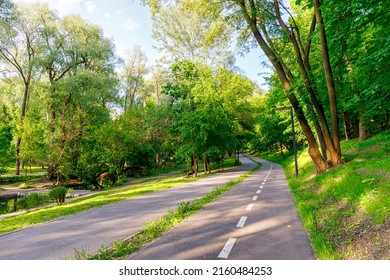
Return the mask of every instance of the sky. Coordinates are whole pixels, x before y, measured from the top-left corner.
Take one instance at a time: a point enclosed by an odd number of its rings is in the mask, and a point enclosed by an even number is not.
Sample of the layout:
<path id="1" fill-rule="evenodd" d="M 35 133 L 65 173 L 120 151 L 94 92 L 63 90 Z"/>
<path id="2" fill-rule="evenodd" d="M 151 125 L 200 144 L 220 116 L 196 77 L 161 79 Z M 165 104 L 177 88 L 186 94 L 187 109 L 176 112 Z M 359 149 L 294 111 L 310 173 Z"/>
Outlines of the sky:
<path id="1" fill-rule="evenodd" d="M 109 38 L 115 43 L 117 54 L 124 58 L 126 50 L 131 50 L 135 45 L 139 45 L 148 58 L 151 63 L 159 59 L 161 55 L 155 48 L 158 44 L 152 37 L 152 22 L 148 8 L 141 5 L 138 0 L 37 0 L 12 0 L 16 3 L 31 2 L 46 2 L 52 10 L 56 10 L 60 17 L 71 14 L 77 14 L 89 22 L 100 26 L 103 30 L 104 36 Z M 261 65 L 261 61 L 264 60 L 264 56 L 259 49 L 252 49 L 251 52 L 244 56 L 236 55 L 236 64 L 241 70 L 243 74 L 255 82 L 265 90 L 267 87 L 263 78 L 259 73 L 264 72 Z"/>

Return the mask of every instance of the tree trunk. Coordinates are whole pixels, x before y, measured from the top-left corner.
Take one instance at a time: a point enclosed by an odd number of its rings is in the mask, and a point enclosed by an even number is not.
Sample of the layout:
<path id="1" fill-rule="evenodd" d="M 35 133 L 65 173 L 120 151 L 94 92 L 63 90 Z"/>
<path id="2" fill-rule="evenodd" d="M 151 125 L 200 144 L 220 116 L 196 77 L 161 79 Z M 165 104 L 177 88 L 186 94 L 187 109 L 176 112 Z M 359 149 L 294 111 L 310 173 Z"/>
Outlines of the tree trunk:
<path id="1" fill-rule="evenodd" d="M 20 135 L 17 139 L 16 144 L 16 148 L 15 146 L 16 151 L 16 155 L 15 170 L 15 175 L 20 175 L 20 149 L 21 139 Z"/>
<path id="2" fill-rule="evenodd" d="M 343 123 L 344 129 L 345 139 L 346 141 L 350 140 L 348 129 L 347 124 L 346 116 L 346 112 L 343 112 Z"/>
<path id="3" fill-rule="evenodd" d="M 191 158 L 191 173 L 194 174 L 194 178 L 195 177 L 197 176 L 198 168 L 197 157 L 196 155 L 192 155 Z"/>
<path id="4" fill-rule="evenodd" d="M 208 172 L 210 175 L 211 171 L 208 158 L 206 157 L 204 157 L 204 174 L 206 175 Z"/>
<path id="5" fill-rule="evenodd" d="M 283 146 L 281 142 L 279 142 L 279 146 L 278 144 L 280 151 L 280 152 L 283 158 L 285 158 L 285 156 L 283 152 Z"/>
<path id="6" fill-rule="evenodd" d="M 320 143 L 321 152 L 323 156 L 323 157 L 326 161 L 330 156 L 329 150 L 327 148 L 326 141 L 320 124 L 318 121 L 313 108 L 310 106 L 309 105 L 309 110 L 313 120 L 314 127 L 317 134 L 317 138 L 319 145 Z"/>
<path id="7" fill-rule="evenodd" d="M 324 159 L 327 160 L 330 156 L 329 151 L 327 148 L 326 142 L 320 126 L 317 120 L 314 120 L 314 123 L 315 129 L 317 133 L 318 142 L 319 142 L 322 154 Z"/>
<path id="8" fill-rule="evenodd" d="M 26 114 L 28 96 L 29 92 L 30 82 L 30 75 L 28 75 L 28 77 L 24 84 L 24 92 L 22 106 L 20 124 L 20 128 L 19 135 L 17 139 L 15 149 L 16 153 L 15 174 L 16 175 L 20 175 L 20 166 L 21 162 L 20 159 L 20 149 L 22 137 L 24 130 L 24 121 Z"/>
<path id="9" fill-rule="evenodd" d="M 317 173 L 321 173 L 326 171 L 329 167 L 327 162 L 322 156 L 320 152 L 316 141 L 313 133 L 309 125 L 301 107 L 300 108 L 299 101 L 293 93 L 290 93 L 289 97 L 288 97 L 296 115 L 302 129 L 302 130 L 306 137 L 309 147 L 309 153 L 315 166 Z"/>
<path id="10" fill-rule="evenodd" d="M 342 163 L 341 158 L 341 152 L 339 136 L 339 126 L 337 107 L 337 102 L 335 89 L 329 54 L 327 39 L 322 14 L 320 9 L 320 5 L 319 0 L 313 0 L 314 10 L 317 22 L 320 26 L 320 35 L 321 49 L 324 66 L 326 80 L 328 91 L 329 100 L 331 116 L 332 130 L 332 137 L 334 146 L 336 150 L 337 154 L 335 159 L 332 158 L 332 165 L 339 165 Z"/>
<path id="11" fill-rule="evenodd" d="M 299 102 L 294 93 L 291 92 L 291 87 L 292 75 L 286 65 L 284 65 L 277 52 L 273 51 L 272 47 L 270 47 L 264 39 L 257 26 L 257 20 L 256 15 L 253 15 L 255 6 L 252 6 L 251 13 L 248 12 L 246 1 L 237 1 L 237 3 L 240 7 L 244 17 L 252 32 L 257 42 L 271 62 L 277 74 L 285 92 L 289 94 L 288 98 L 294 110 L 303 132 L 305 135 L 308 142 L 310 155 L 317 171 L 319 173 L 326 171 L 329 167 L 327 162 L 325 161 L 320 152 L 313 133 L 310 127 L 299 103 Z"/>
<path id="12" fill-rule="evenodd" d="M 364 121 L 363 116 L 364 112 L 365 111 L 361 110 L 359 112 L 359 140 L 364 141 L 362 140 L 366 140 L 367 136 L 367 132 L 366 128 L 364 124 Z"/>
<path id="13" fill-rule="evenodd" d="M 308 94 L 318 116 L 319 122 L 318 121 L 314 123 L 320 142 L 323 155 L 325 159 L 330 158 L 332 165 L 339 165 L 339 156 L 335 145 L 330 135 L 329 128 L 326 118 L 323 106 L 322 105 L 317 98 L 317 92 L 311 81 L 309 74 L 311 68 L 309 60 L 310 43 L 305 51 L 300 43 L 300 40 L 298 26 L 295 26 L 298 34 L 296 35 L 292 29 L 290 30 L 283 20 L 279 8 L 279 1 L 274 0 L 274 4 L 276 12 L 276 16 L 280 25 L 288 36 L 289 36 L 294 48 L 295 56 L 298 65 Z M 286 66 L 286 71 L 287 77 L 291 80 L 294 78 Z M 311 31 L 314 31 L 315 21 L 312 21 Z M 304 58 L 301 56 L 304 55 Z"/>

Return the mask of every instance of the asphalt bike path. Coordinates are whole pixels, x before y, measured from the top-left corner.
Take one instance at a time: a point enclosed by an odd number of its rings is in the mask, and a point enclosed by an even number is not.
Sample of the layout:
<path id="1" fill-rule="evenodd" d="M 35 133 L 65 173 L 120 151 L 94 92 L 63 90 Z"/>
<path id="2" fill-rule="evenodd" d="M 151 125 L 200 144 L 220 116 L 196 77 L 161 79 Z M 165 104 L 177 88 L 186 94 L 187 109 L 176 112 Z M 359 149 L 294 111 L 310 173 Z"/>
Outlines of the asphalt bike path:
<path id="1" fill-rule="evenodd" d="M 181 223 L 162 237 L 134 254 L 130 255 L 129 259 L 138 260 L 215 260 L 219 259 L 242 260 L 309 260 L 314 258 L 310 243 L 297 212 L 295 204 L 288 185 L 281 165 L 252 157 L 257 161 L 262 163 L 263 167 L 255 172 L 242 182 L 237 185 L 230 191 L 225 193 L 216 201 L 209 204 L 196 214 Z"/>
<path id="2" fill-rule="evenodd" d="M 225 171 L 215 175 L 164 190 L 155 192 L 109 205 L 84 211 L 77 214 L 64 217 L 42 224 L 0 235 L 0 260 L 38 260 L 61 259 L 75 259 L 75 253 L 84 251 L 94 254 L 103 246 L 107 247 L 117 240 L 126 238 L 135 234 L 141 230 L 148 221 L 156 220 L 167 213 L 169 209 L 176 209 L 181 202 L 191 201 L 200 198 L 204 195 L 211 192 L 216 188 L 222 186 L 244 174 L 257 165 L 245 157 L 241 156 L 242 165 Z"/>

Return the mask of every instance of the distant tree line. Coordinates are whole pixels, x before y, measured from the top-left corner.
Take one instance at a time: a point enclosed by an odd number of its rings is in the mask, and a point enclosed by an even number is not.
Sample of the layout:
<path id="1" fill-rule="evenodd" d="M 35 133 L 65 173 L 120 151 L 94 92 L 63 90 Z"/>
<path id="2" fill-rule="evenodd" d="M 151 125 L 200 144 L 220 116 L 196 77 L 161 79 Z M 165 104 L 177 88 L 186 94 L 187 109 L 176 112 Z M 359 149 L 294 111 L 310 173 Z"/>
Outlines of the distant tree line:
<path id="1" fill-rule="evenodd" d="M 158 65 L 151 65 L 140 47 L 136 46 L 123 58 L 116 56 L 114 43 L 103 36 L 102 29 L 75 15 L 60 17 L 45 4 L 14 5 L 10 0 L 1 0 L 0 6 L 0 171 L 4 172 L 12 160 L 15 164 L 15 173 L 19 174 L 24 165 L 43 165 L 47 167 L 47 177 L 56 181 L 73 180 L 100 188 L 112 185 L 122 177 L 147 174 L 148 170 L 164 168 L 171 163 L 188 163 L 191 173 L 197 174 L 201 164 L 205 172 L 210 172 L 210 162 L 222 163 L 226 155 L 231 156 L 240 150 L 284 152 L 292 149 L 291 126 L 287 112 L 274 111 L 275 107 L 292 106 L 299 125 L 297 135 L 300 146 L 306 145 L 318 173 L 323 172 L 342 163 L 340 140 L 358 137 L 363 140 L 378 131 L 388 129 L 390 104 L 389 85 L 389 6 L 386 1 L 374 0 L 362 1 L 310 0 L 291 1 L 265 0 L 178 0 L 172 1 L 142 0 L 151 10 L 153 22 L 153 35 L 165 55 Z M 255 47 L 261 48 L 267 60 L 259 59 L 259 71 L 262 63 L 274 73 L 268 79 L 269 90 L 266 94 L 253 82 L 243 76 L 235 65 L 232 42 L 237 42 L 242 51 Z"/>
<path id="2" fill-rule="evenodd" d="M 19 174 L 24 165 L 41 165 L 46 167 L 46 177 L 60 183 L 66 179 L 97 187 L 111 186 L 122 177 L 146 175 L 151 169 L 164 169 L 168 164 L 189 163 L 192 171 L 196 176 L 201 161 L 206 172 L 210 172 L 210 162 L 222 163 L 226 155 L 232 155 L 243 146 L 239 139 L 252 124 L 249 100 L 257 88 L 250 80 L 220 64 L 210 64 L 206 61 L 187 60 L 186 56 L 170 60 L 165 66 L 149 65 L 147 57 L 138 45 L 129 51 L 124 59 L 116 56 L 113 43 L 103 36 L 102 28 L 87 22 L 77 15 L 60 17 L 45 4 L 14 5 L 8 1 L 2 1 L 1 8 L 0 66 L 2 75 L 0 82 L 1 97 L 0 102 L 0 137 L 1 167 L 8 166 L 11 161 L 15 161 L 15 173 Z"/>

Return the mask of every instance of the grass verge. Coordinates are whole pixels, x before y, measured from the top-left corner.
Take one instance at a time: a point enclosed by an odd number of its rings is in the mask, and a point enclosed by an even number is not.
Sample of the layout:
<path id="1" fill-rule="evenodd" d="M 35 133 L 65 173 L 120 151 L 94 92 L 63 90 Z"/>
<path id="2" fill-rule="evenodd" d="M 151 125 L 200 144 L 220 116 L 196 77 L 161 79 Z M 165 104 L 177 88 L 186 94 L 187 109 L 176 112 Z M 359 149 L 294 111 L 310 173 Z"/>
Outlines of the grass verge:
<path id="1" fill-rule="evenodd" d="M 211 176 L 216 173 L 211 173 L 213 174 L 201 175 L 195 178 L 190 178 L 178 180 L 176 179 L 182 176 L 182 174 L 165 178 L 148 180 L 147 182 L 136 184 L 126 187 L 99 192 L 93 195 L 68 202 L 61 205 L 50 206 L 42 209 L 36 210 L 16 216 L 10 217 L 0 220 L 0 234 L 5 233 L 41 223 L 47 222 L 58 218 L 64 216 L 75 214 L 87 210 L 105 205 L 119 202 L 123 200 L 161 190 L 166 189 L 203 178 L 206 176 Z"/>
<path id="2" fill-rule="evenodd" d="M 109 247 L 102 247 L 94 256 L 86 251 L 76 251 L 75 256 L 76 259 L 91 260 L 106 260 L 123 259 L 137 251 L 157 238 L 163 235 L 163 233 L 172 228 L 188 217 L 194 214 L 203 208 L 207 204 L 215 200 L 224 193 L 230 190 L 239 183 L 244 180 L 255 171 L 262 167 L 261 166 L 260 162 L 255 168 L 234 180 L 221 187 L 217 188 L 199 199 L 189 202 L 184 202 L 178 205 L 177 210 L 169 210 L 167 214 L 154 221 L 148 222 L 142 230 L 127 240 L 122 239 L 115 242 Z"/>
<path id="3" fill-rule="evenodd" d="M 287 178 L 296 202 L 297 207 L 305 227 L 310 235 L 314 252 L 317 259 L 390 259 L 390 171 L 390 131 L 386 131 L 365 141 L 353 140 L 341 142 L 341 146 L 344 164 L 323 174 L 316 175 L 311 160 L 306 151 L 299 153 L 299 176 L 295 178 L 293 154 L 287 157 L 259 155 L 261 157 L 282 164 L 286 173 Z"/>

